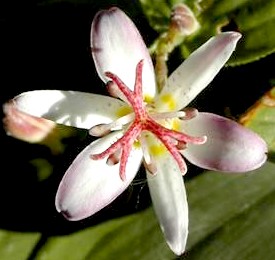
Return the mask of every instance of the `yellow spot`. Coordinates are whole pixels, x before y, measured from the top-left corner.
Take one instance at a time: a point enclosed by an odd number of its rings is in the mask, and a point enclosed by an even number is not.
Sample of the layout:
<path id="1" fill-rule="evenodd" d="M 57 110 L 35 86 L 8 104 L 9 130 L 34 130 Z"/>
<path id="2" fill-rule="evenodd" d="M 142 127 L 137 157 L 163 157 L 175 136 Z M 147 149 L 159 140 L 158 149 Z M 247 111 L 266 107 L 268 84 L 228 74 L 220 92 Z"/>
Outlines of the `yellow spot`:
<path id="1" fill-rule="evenodd" d="M 140 148 L 141 146 L 139 141 L 135 141 L 133 145 L 134 148 Z"/>
<path id="2" fill-rule="evenodd" d="M 159 123 L 163 126 L 168 129 L 177 130 L 175 131 L 180 131 L 181 129 L 180 120 L 177 118 L 173 118 L 175 119 L 167 119 L 159 121 L 157 122 Z"/>
<path id="3" fill-rule="evenodd" d="M 167 106 L 169 110 L 175 110 L 176 108 L 176 102 L 172 94 L 165 94 L 161 96 L 161 101 Z"/>
<path id="4" fill-rule="evenodd" d="M 148 95 L 149 94 L 145 94 L 143 99 L 145 103 L 149 104 L 153 101 L 153 97 Z"/>
<path id="5" fill-rule="evenodd" d="M 128 106 L 122 106 L 124 107 L 120 107 L 116 112 L 116 116 L 119 118 L 126 115 L 131 113 L 133 112 L 131 108 Z"/>
<path id="6" fill-rule="evenodd" d="M 178 131 L 180 131 L 181 127 L 180 129 L 180 120 L 176 118 L 174 119 L 173 119 L 171 124 L 171 126 L 172 124 L 171 129 Z"/>
<path id="7" fill-rule="evenodd" d="M 159 143 L 159 144 L 150 145 L 149 147 L 149 151 L 151 155 L 156 156 L 160 156 L 166 153 L 166 151 L 167 151 L 165 146 L 163 144 Z"/>

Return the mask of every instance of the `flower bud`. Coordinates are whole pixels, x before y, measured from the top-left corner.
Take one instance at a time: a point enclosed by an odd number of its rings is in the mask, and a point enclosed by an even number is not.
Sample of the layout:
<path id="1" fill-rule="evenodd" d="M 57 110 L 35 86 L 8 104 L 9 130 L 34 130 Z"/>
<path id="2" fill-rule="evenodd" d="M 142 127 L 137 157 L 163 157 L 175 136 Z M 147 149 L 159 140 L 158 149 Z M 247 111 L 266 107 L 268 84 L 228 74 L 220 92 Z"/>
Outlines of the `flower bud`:
<path id="1" fill-rule="evenodd" d="M 21 111 L 17 109 L 13 101 L 11 101 L 4 104 L 3 108 L 5 116 L 3 120 L 4 126 L 7 134 L 21 140 L 32 143 L 37 143 L 42 141 L 48 136 L 55 126 L 55 123 L 46 119 L 42 118 L 34 117 Z"/>
<path id="2" fill-rule="evenodd" d="M 187 5 L 183 4 L 178 4 L 173 8 L 171 16 L 171 20 L 170 27 L 175 30 L 179 32 L 183 35 L 189 35 L 193 33 L 198 30 L 200 26 L 194 14 L 190 8 Z"/>

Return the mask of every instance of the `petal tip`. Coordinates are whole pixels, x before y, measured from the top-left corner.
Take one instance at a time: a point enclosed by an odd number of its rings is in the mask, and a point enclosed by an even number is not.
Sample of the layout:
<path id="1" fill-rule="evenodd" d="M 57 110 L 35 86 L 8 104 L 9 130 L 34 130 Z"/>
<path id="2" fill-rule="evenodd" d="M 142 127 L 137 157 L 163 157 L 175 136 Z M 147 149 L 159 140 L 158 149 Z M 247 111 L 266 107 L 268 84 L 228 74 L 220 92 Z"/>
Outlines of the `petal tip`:
<path id="1" fill-rule="evenodd" d="M 237 43 L 240 39 L 242 36 L 242 34 L 236 31 L 230 31 L 226 32 L 223 32 L 212 38 L 221 39 L 219 40 L 221 41 L 217 40 L 217 46 L 221 45 L 224 49 L 228 48 L 230 54 L 229 57 L 234 50 L 235 50 Z"/>
<path id="2" fill-rule="evenodd" d="M 230 35 L 231 38 L 237 41 L 242 37 L 242 34 L 236 31 L 230 31 L 228 32 L 224 32 L 229 35 Z"/>
<path id="3" fill-rule="evenodd" d="M 59 214 L 60 212 L 63 216 L 64 217 L 68 220 L 71 221 L 75 220 L 74 219 L 71 214 L 67 211 L 59 211 Z"/>
<path id="4" fill-rule="evenodd" d="M 63 207 L 61 199 L 57 196 L 56 197 L 55 206 L 58 213 L 60 213 L 66 220 L 71 221 L 77 221 L 85 218 L 88 216 L 81 216 L 78 214 L 72 214 L 72 212 L 70 210 Z"/>
<path id="5" fill-rule="evenodd" d="M 251 165 L 251 169 L 247 169 L 250 171 L 255 170 L 259 168 L 264 165 L 264 164 L 267 160 L 268 156 L 268 148 L 267 144 L 264 139 L 257 134 L 253 132 L 251 132 L 255 134 L 254 141 L 257 149 L 254 149 L 254 165 Z"/>
<path id="6" fill-rule="evenodd" d="M 231 173 L 240 173 L 249 172 L 257 169 L 265 163 L 267 159 L 267 145 L 263 138 L 253 131 L 243 126 L 236 122 L 224 117 L 209 113 L 200 113 L 197 118 L 190 122 L 188 131 L 196 131 L 196 134 L 206 134 L 209 138 L 205 145 L 197 146 L 191 146 L 184 152 L 184 156 L 194 164 L 202 168 Z"/>
<path id="7" fill-rule="evenodd" d="M 175 243 L 167 242 L 168 245 L 170 249 L 175 255 L 180 256 L 184 254 L 186 247 L 186 243 L 184 240 L 184 243 L 180 242 Z"/>

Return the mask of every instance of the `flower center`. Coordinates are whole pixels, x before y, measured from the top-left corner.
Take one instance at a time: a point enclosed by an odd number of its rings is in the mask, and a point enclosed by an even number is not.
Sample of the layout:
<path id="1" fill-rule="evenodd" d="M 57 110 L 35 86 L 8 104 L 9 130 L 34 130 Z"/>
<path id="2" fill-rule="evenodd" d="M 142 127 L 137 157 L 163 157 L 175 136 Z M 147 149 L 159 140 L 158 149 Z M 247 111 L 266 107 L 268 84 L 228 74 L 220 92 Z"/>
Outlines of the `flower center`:
<path id="1" fill-rule="evenodd" d="M 149 112 L 149 107 L 143 102 L 142 83 L 142 75 L 143 59 L 137 64 L 136 71 L 136 76 L 135 80 L 134 91 L 131 91 L 122 81 L 118 76 L 110 72 L 104 74 L 112 80 L 107 86 L 110 94 L 123 100 L 132 107 L 133 113 L 128 114 L 109 124 L 102 124 L 92 127 L 89 132 L 92 136 L 103 136 L 114 130 L 123 129 L 123 136 L 104 151 L 98 154 L 92 154 L 91 157 L 94 160 L 98 160 L 107 157 L 107 163 L 111 165 L 120 162 L 120 168 L 119 172 L 122 180 L 126 178 L 125 174 L 127 161 L 135 142 L 139 142 L 143 151 L 143 156 L 145 167 L 153 174 L 157 174 L 157 169 L 151 157 L 147 143 L 146 136 L 144 133 L 149 132 L 157 138 L 171 154 L 177 163 L 183 175 L 186 171 L 186 165 L 179 151 L 185 148 L 187 143 L 202 144 L 206 142 L 206 137 L 192 137 L 181 132 L 167 128 L 158 122 L 165 120 L 176 118 L 183 120 L 187 120 L 197 115 L 197 110 L 193 109 L 189 109 L 182 111 L 158 113 L 154 113 L 153 109 Z"/>

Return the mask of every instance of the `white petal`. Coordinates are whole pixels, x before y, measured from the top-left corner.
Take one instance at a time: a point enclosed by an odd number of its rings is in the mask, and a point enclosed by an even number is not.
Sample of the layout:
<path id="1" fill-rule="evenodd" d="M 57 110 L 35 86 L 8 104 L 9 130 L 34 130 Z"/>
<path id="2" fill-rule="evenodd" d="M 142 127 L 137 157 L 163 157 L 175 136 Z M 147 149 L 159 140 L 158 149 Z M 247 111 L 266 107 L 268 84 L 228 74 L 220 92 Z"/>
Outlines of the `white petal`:
<path id="1" fill-rule="evenodd" d="M 24 92 L 13 99 L 16 105 L 16 108 L 33 116 L 45 118 L 56 122 L 62 124 L 70 126 L 74 126 L 79 128 L 90 129 L 92 126 L 103 123 L 109 123 L 113 120 L 119 117 L 119 113 L 125 105 L 125 103 L 117 99 L 111 97 L 74 91 L 43 90 Z"/>
<path id="2" fill-rule="evenodd" d="M 159 96 L 157 97 L 156 106 L 158 110 L 179 110 L 186 106 L 208 85 L 228 60 L 235 48 L 237 43 L 241 36 L 238 32 L 226 32 L 213 37 L 195 51 L 169 76 L 167 84 L 163 89 Z"/>
<path id="3" fill-rule="evenodd" d="M 132 181 L 136 174 L 140 166 L 142 154 L 140 149 L 133 149 L 128 160 L 126 168 L 126 181 L 121 181 L 119 174 L 119 164 L 111 166 L 107 165 L 106 159 L 100 160 L 94 160 L 90 159 L 90 155 L 96 153 L 100 153 L 118 138 L 118 134 L 116 132 L 94 142 L 83 150 L 77 157 L 67 171 L 62 180 L 59 186 L 56 197 L 56 207 L 58 211 L 63 213 L 66 218 L 70 220 L 78 220 L 83 219 L 92 215 L 100 210 L 110 203 L 125 190 Z"/>
<path id="4" fill-rule="evenodd" d="M 184 121 L 182 125 L 182 131 L 194 136 L 206 135 L 207 139 L 206 143 L 202 145 L 196 145 L 188 144 L 187 149 L 183 150 L 183 155 L 192 163 L 202 168 L 222 171 L 227 172 L 244 172 L 251 171 L 261 166 L 267 160 L 267 145 L 261 137 L 249 129 L 244 127 L 236 122 L 214 114 L 208 113 L 199 113 L 198 116 L 190 120 Z"/>
<path id="5" fill-rule="evenodd" d="M 135 72 L 138 62 L 143 59 L 144 60 L 143 73 L 143 92 L 151 97 L 155 95 L 156 88 L 155 81 L 154 70 L 150 56 L 146 46 L 139 32 L 134 24 L 126 14 L 117 8 L 110 8 L 112 9 L 100 11 L 95 17 L 92 24 L 91 35 L 91 44 L 92 52 L 98 74 L 104 82 L 110 80 L 103 74 L 108 71 L 113 73 L 120 77 L 125 84 L 131 89 L 133 89 L 135 80 Z"/>
<path id="6" fill-rule="evenodd" d="M 171 249 L 175 254 L 180 255 L 184 252 L 186 244 L 188 232 L 188 207 L 185 188 L 182 175 L 177 165 L 171 155 L 168 152 L 155 160 L 157 168 L 157 174 L 154 176 L 147 171 L 147 178 L 154 209 L 159 220 L 161 228 L 168 244 Z"/>

